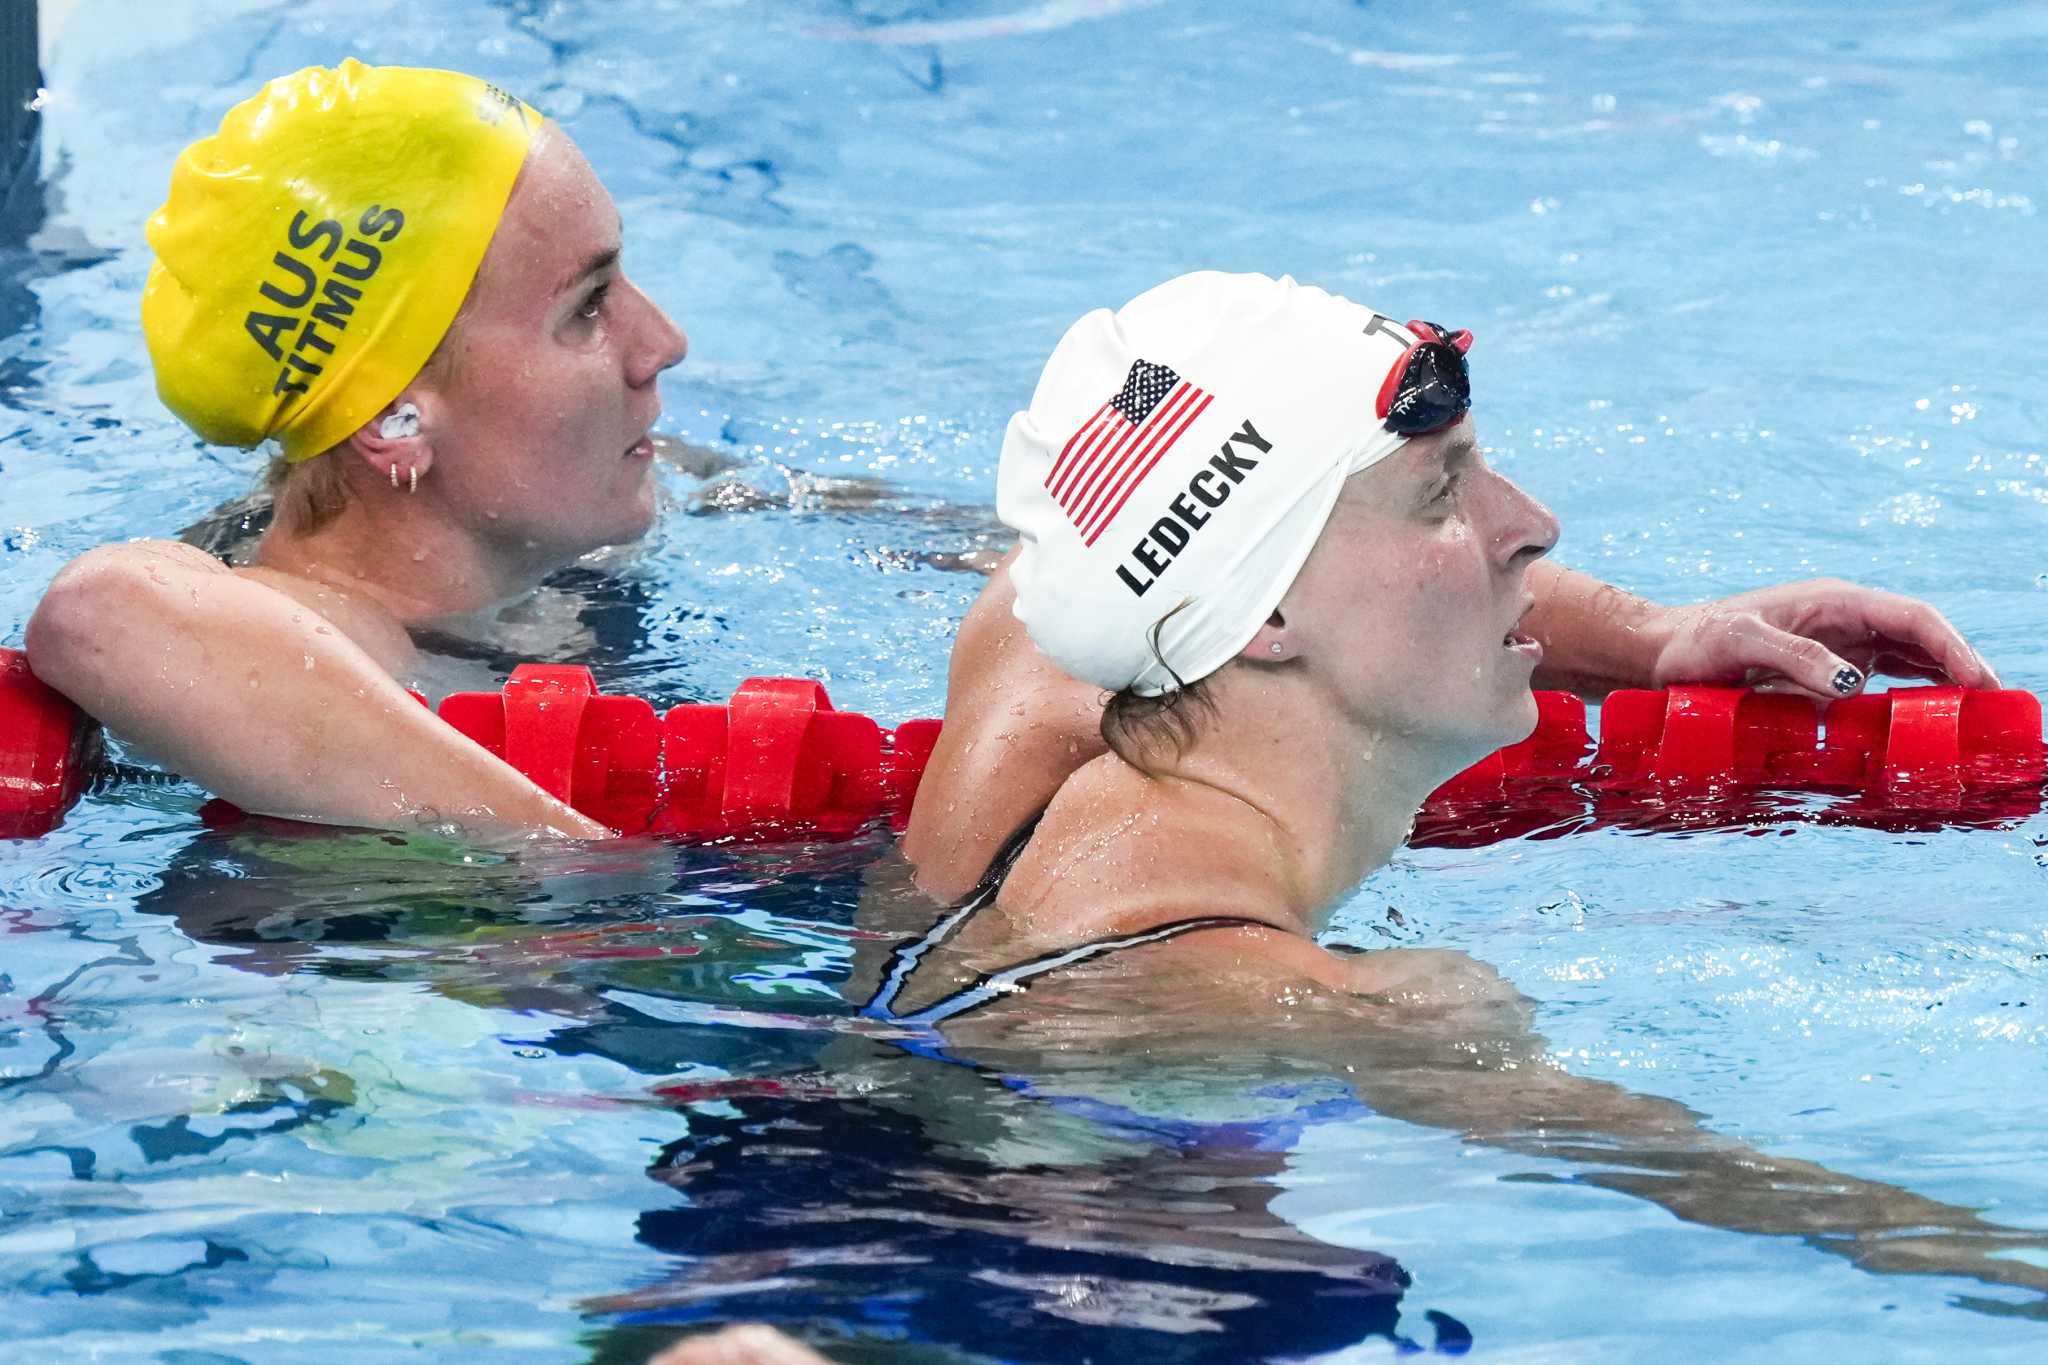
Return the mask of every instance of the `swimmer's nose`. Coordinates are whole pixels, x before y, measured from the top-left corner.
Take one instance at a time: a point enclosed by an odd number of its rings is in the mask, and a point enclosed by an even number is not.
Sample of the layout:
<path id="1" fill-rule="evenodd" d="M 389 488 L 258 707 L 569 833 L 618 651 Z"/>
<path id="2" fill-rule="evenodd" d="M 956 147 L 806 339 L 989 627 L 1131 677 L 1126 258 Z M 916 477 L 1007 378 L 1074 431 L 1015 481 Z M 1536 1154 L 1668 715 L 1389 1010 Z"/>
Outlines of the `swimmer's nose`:
<path id="1" fill-rule="evenodd" d="M 637 388 L 651 384 L 661 372 L 681 362 L 687 354 L 688 344 L 686 333 L 650 298 L 630 281 L 623 281 L 636 307 L 634 342 L 627 358 L 627 376 L 629 384 Z"/>
<path id="2" fill-rule="evenodd" d="M 1502 500 L 1500 529 L 1495 538 L 1495 545 L 1504 552 L 1500 558 L 1504 566 L 1519 565 L 1523 567 L 1549 554 L 1554 548 L 1561 533 L 1560 523 L 1548 507 L 1528 494 L 1510 480 L 1496 474 Z"/>

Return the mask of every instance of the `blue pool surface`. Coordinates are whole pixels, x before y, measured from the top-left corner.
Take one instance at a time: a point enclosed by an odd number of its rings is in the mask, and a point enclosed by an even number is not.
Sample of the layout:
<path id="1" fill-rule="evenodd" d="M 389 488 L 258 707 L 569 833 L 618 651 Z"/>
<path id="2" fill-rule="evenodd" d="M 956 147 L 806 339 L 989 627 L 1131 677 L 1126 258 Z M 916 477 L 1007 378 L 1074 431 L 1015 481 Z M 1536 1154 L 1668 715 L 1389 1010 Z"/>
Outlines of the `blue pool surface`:
<path id="1" fill-rule="evenodd" d="M 999 434 L 1067 321 L 1192 267 L 1290 272 L 1392 313 L 1473 327 L 1479 429 L 1498 463 L 1561 515 L 1561 560 L 1669 602 L 1828 573 L 1932 599 L 2016 686 L 2048 693 L 2048 405 L 2040 381 L 2048 344 L 2048 11 L 1988 3 L 1552 0 L 1445 7 L 1307 0 L 388 2 L 46 4 L 48 226 L 30 249 L 0 247 L 0 645 L 11 645 L 63 562 L 99 542 L 171 533 L 249 489 L 256 457 L 200 447 L 155 402 L 136 321 L 143 240 L 175 152 L 265 77 L 340 58 L 470 69 L 527 97 L 578 138 L 624 212 L 629 270 L 691 333 L 691 358 L 664 378 L 665 432 L 737 455 L 768 509 L 712 515 L 697 481 L 673 474 L 656 536 L 573 574 L 506 631 L 506 653 L 539 639 L 656 704 L 721 697 L 754 672 L 820 677 L 838 704 L 890 720 L 941 713 L 949 637 L 980 581 L 934 561 L 987 543 Z M 1501 1361 L 2031 1361 L 2048 1354 L 2041 1297 L 1956 1276 L 1874 1275 L 1799 1239 L 1711 1229 L 1595 1182 L 1574 1162 L 1518 1155 L 1358 1109 L 1335 1084 L 1218 1060 L 1190 1098 L 1162 1081 L 1154 1117 L 1060 1100 L 1058 1078 L 976 1073 L 864 1035 L 840 991 L 865 943 L 862 879 L 889 841 L 742 851 L 645 845 L 481 853 L 427 838 L 204 828 L 199 791 L 174 784 L 93 795 L 52 836 L 0 848 L 0 1360 L 638 1362 L 690 1326 L 761 1318 L 859 1360 L 1380 1360 L 1424 1350 Z M 1464 948 L 1518 985 L 1564 1067 L 1693 1107 L 1717 1133 L 2041 1232 L 2010 1255 L 2047 1267 L 2048 816 L 1984 828 L 1903 831 L 1803 823 L 1681 834 L 1617 830 L 1402 854 L 1339 911 L 1333 942 Z M 885 480 L 880 502 L 850 509 L 815 494 L 811 474 Z"/>

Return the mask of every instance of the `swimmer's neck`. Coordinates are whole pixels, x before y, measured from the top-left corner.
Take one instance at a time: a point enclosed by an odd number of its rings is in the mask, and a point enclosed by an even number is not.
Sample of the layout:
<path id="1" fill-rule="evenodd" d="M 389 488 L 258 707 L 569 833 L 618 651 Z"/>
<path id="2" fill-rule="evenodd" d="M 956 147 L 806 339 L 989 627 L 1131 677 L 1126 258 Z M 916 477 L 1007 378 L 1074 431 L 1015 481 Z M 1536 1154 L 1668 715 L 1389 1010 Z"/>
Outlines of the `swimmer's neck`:
<path id="1" fill-rule="evenodd" d="M 1231 669 L 1209 683 L 1219 714 L 1203 718 L 1194 744 L 1152 774 L 1163 785 L 1207 789 L 1211 809 L 1226 801 L 1242 809 L 1244 820 L 1266 826 L 1283 865 L 1270 869 L 1288 914 L 1306 934 L 1317 932 L 1331 909 L 1388 859 L 1406 839 L 1423 800 L 1456 768 L 1445 755 L 1344 713 L 1299 677 L 1272 677 L 1250 669 Z"/>
<path id="2" fill-rule="evenodd" d="M 370 599 L 403 625 L 411 626 L 482 611 L 525 595 L 572 557 L 557 549 L 490 540 L 449 521 L 426 504 L 403 501 L 408 494 L 350 502 L 332 521 L 305 535 L 277 525 L 265 534 L 255 554 L 258 566 L 316 581 Z"/>

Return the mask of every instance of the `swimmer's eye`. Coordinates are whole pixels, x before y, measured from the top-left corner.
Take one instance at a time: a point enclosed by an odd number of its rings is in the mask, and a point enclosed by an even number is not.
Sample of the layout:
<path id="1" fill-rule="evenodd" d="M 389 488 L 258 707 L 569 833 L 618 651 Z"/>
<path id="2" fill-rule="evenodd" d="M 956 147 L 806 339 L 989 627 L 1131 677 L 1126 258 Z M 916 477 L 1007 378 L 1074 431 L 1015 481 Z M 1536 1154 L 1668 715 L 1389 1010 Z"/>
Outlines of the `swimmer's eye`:
<path id="1" fill-rule="evenodd" d="M 611 288 L 608 282 L 595 287 L 578 308 L 576 316 L 587 321 L 595 321 L 601 314 Z"/>
<path id="2" fill-rule="evenodd" d="M 1462 473 L 1452 473 L 1446 477 L 1443 483 L 1437 491 L 1429 500 L 1428 505 L 1434 505 L 1448 501 L 1459 486 Z"/>

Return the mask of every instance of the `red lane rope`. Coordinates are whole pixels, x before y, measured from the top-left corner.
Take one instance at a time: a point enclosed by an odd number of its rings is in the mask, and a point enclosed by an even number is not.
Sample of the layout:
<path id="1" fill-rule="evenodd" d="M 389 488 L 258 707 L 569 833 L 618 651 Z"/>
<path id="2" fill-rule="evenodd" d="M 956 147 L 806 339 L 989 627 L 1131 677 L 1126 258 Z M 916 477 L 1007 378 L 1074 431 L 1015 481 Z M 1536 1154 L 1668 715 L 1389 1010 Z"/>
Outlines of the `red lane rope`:
<path id="1" fill-rule="evenodd" d="M 1922 686 L 1835 701 L 1823 715 L 1804 699 L 1731 688 L 1679 687 L 1661 691 L 1620 691 L 1605 700 L 1597 749 L 1582 701 L 1568 693 L 1539 692 L 1536 732 L 1462 772 L 1430 797 L 1417 828 L 1428 842 L 1474 842 L 1613 817 L 1618 801 L 1632 810 L 1715 797 L 1756 816 L 1768 807 L 1728 803 L 1729 796 L 1758 791 L 1827 791 L 1852 795 L 1851 812 L 1899 811 L 1917 819 L 2026 816 L 2039 808 L 2044 765 L 2041 702 L 2029 693 Z M 586 667 L 528 664 L 517 668 L 500 692 L 452 694 L 438 709 L 441 719 L 579 810 L 626 834 L 745 840 L 845 838 L 885 815 L 900 832 L 941 728 L 938 720 L 912 720 L 888 730 L 866 715 L 835 710 L 822 685 L 804 679 L 748 678 L 725 705 L 680 705 L 660 714 L 643 698 L 602 695 Z M 34 678 L 20 652 L 0 649 L 0 838 L 38 837 L 57 825 L 93 772 L 93 727 L 66 699 Z"/>

